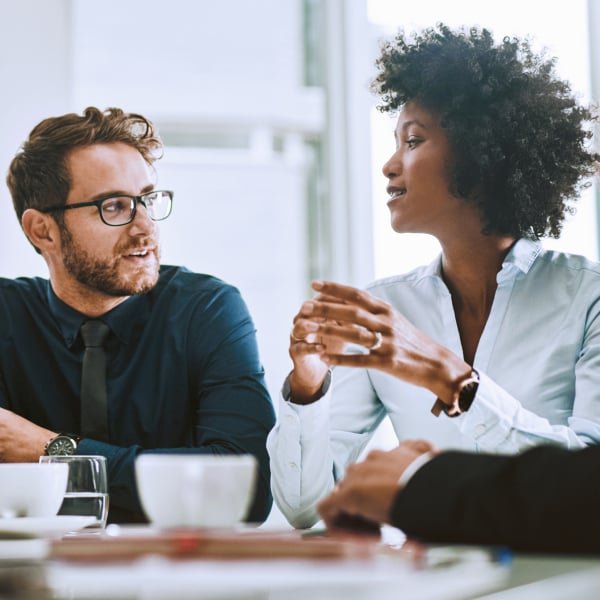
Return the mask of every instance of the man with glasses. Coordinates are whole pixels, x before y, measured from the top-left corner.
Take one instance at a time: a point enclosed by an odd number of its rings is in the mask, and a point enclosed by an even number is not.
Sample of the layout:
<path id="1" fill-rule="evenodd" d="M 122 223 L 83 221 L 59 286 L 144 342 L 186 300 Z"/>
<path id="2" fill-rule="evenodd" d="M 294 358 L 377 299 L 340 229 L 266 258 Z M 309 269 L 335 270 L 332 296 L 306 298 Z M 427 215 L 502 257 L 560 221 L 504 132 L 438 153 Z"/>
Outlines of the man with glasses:
<path id="1" fill-rule="evenodd" d="M 172 213 L 173 191 L 155 189 L 154 162 L 161 156 L 162 144 L 147 118 L 112 107 L 103 112 L 91 106 L 82 115 L 72 114 L 46 119 L 36 126 L 10 165 L 7 181 L 17 216 L 29 241 L 48 264 L 49 280 L 38 278 L 0 279 L 0 462 L 37 461 L 40 455 L 68 453 L 104 455 L 107 459 L 110 501 L 109 523 L 144 521 L 135 485 L 134 460 L 142 452 L 192 454 L 252 454 L 258 459 L 259 473 L 254 501 L 247 518 L 251 521 L 264 521 L 271 507 L 266 437 L 275 420 L 258 353 L 254 324 L 237 289 L 212 276 L 191 273 L 182 267 L 161 266 L 158 223 Z"/>

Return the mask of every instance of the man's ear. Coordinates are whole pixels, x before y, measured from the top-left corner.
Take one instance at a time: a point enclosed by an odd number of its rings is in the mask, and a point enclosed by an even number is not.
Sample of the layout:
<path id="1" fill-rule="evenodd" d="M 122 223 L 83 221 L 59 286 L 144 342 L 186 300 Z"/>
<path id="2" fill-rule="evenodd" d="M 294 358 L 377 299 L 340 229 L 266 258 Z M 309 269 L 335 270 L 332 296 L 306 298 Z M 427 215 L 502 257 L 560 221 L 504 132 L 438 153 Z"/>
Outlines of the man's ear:
<path id="1" fill-rule="evenodd" d="M 22 227 L 31 244 L 43 253 L 56 247 L 57 244 L 60 245 L 60 234 L 58 226 L 55 220 L 49 214 L 33 209 L 26 209 L 23 214 L 21 221 Z"/>

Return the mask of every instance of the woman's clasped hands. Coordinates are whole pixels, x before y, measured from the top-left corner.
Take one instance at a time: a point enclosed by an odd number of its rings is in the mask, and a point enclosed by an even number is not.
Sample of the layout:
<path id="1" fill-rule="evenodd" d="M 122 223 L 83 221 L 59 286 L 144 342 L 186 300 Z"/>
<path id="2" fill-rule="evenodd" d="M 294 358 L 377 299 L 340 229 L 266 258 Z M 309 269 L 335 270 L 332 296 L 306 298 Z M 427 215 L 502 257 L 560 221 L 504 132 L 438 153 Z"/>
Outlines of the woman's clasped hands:
<path id="1" fill-rule="evenodd" d="M 336 365 L 377 369 L 410 383 L 428 388 L 437 396 L 447 396 L 455 380 L 470 368 L 463 360 L 439 344 L 409 322 L 401 313 L 385 301 L 357 288 L 328 281 L 314 281 L 311 286 L 318 294 L 315 298 L 304 302 L 294 320 L 290 336 L 290 355 L 295 366 L 290 378 L 291 395 L 294 402 L 309 403 L 317 399 L 323 382 L 329 368 Z"/>

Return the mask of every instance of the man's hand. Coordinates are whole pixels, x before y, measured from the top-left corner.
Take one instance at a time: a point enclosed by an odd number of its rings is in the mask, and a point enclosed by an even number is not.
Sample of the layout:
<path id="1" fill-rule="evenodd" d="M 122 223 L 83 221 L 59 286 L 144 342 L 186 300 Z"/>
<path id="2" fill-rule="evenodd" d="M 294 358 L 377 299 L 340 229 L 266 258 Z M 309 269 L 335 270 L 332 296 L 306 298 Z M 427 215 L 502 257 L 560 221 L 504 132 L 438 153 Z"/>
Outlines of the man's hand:
<path id="1" fill-rule="evenodd" d="M 50 430 L 40 427 L 8 410 L 0 408 L 0 462 L 38 462 L 39 456 L 43 454 L 46 443 L 57 434 Z"/>
<path id="2" fill-rule="evenodd" d="M 409 465 L 417 458 L 425 453 L 436 450 L 429 442 L 420 440 L 403 442 L 396 448 L 390 451 L 372 450 L 363 462 L 349 466 L 345 477 L 336 487 L 333 492 L 318 505 L 318 510 L 328 529 L 333 530 L 340 528 L 344 522 L 348 522 L 348 517 L 357 517 L 377 524 L 389 522 L 391 508 L 395 497 L 400 489 L 399 479 Z"/>

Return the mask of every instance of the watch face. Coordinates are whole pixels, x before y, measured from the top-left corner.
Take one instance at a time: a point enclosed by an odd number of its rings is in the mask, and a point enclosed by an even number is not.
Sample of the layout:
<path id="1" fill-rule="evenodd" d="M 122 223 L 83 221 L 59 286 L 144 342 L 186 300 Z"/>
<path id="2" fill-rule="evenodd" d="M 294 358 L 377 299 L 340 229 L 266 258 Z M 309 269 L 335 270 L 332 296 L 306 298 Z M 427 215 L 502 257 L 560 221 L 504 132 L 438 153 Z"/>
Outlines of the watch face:
<path id="1" fill-rule="evenodd" d="M 76 442 L 72 439 L 68 437 L 64 436 L 60 436 L 53 439 L 48 445 L 47 454 L 50 455 L 69 455 L 73 454 L 76 448 Z"/>

